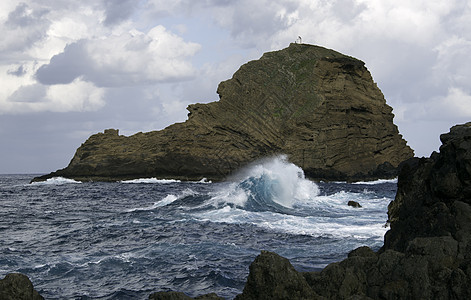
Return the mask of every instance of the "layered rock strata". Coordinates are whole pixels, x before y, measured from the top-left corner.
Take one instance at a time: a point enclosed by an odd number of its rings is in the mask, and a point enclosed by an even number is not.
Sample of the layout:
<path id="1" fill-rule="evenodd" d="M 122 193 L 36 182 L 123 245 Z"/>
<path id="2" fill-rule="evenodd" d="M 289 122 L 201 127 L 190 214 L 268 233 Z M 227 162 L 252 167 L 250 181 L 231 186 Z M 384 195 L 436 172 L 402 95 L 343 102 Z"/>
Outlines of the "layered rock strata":
<path id="1" fill-rule="evenodd" d="M 188 180 L 198 180 L 204 177 L 213 180 L 220 180 L 248 163 L 263 157 L 279 154 L 287 154 L 290 161 L 303 168 L 308 178 L 328 180 L 358 180 L 395 176 L 398 164 L 414 155 L 393 123 L 392 111 L 362 61 L 325 48 L 303 44 L 291 44 L 288 48 L 264 54 L 260 59 L 241 66 L 231 79 L 220 83 L 217 91 L 221 100 L 212 103 L 189 105 L 188 121 L 174 124 L 162 130 L 136 134 L 128 137 L 119 135 L 117 130 L 110 129 L 92 136 L 78 148 L 70 164 L 65 168 L 34 180 L 43 180 L 55 176 L 62 176 L 79 180 L 107 181 L 143 177 L 172 178 Z"/>

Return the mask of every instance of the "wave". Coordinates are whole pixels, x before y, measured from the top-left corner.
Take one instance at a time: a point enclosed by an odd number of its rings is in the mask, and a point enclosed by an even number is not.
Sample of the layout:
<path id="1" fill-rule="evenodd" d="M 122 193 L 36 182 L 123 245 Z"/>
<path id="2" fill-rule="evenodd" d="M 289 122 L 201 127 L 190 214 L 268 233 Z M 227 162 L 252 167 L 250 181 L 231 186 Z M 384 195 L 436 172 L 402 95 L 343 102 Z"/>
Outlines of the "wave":
<path id="1" fill-rule="evenodd" d="M 295 203 L 300 202 L 310 201 L 319 194 L 319 189 L 315 183 L 306 179 L 301 168 L 289 162 L 284 154 L 270 159 L 263 160 L 253 164 L 246 168 L 234 177 L 233 182 L 227 185 L 216 193 L 212 200 L 221 206 L 227 204 L 242 208 L 251 211 L 273 211 L 283 213 L 290 213 Z"/>
<path id="2" fill-rule="evenodd" d="M 61 177 L 52 177 L 54 178 L 49 178 L 45 181 L 39 182 L 32 182 L 31 185 L 53 185 L 72 184 L 78 184 L 82 183 L 82 182 L 67 178 Z"/>
<path id="3" fill-rule="evenodd" d="M 166 206 L 171 204 L 178 200 L 181 200 L 187 197 L 197 196 L 195 195 L 199 194 L 190 189 L 186 189 L 188 190 L 185 190 L 177 196 L 178 195 L 170 194 L 166 195 L 165 197 L 149 206 L 127 209 L 126 212 L 144 211 L 148 211 L 153 210 L 157 208 Z"/>
<path id="4" fill-rule="evenodd" d="M 358 184 L 371 185 L 387 183 L 397 183 L 397 178 L 393 178 L 395 179 L 380 179 L 372 181 L 362 181 L 354 182 L 351 184 Z"/>
<path id="5" fill-rule="evenodd" d="M 135 184 L 160 184 L 177 183 L 181 182 L 180 180 L 170 179 L 166 179 L 148 178 L 138 178 L 140 179 L 124 180 L 120 181 L 120 183 Z"/>
<path id="6" fill-rule="evenodd" d="M 182 180 L 172 179 L 158 179 L 154 177 L 150 178 L 141 178 L 135 179 L 118 181 L 121 183 L 132 184 L 163 184 L 176 183 L 180 183 L 181 181 Z M 206 178 L 202 178 L 202 179 L 198 181 L 194 181 L 193 183 L 201 183 L 208 184 L 213 182 L 211 181 Z"/>
<path id="7" fill-rule="evenodd" d="M 324 237 L 338 239 L 350 238 L 363 240 L 372 239 L 382 242 L 384 235 L 388 229 L 384 225 L 387 216 L 382 217 L 370 217 L 373 210 L 368 208 L 361 210 L 351 208 L 343 203 L 344 211 L 330 212 L 329 213 L 321 212 L 318 214 L 309 215 L 281 214 L 276 212 L 268 211 L 252 212 L 241 208 L 233 207 L 227 205 L 219 209 L 208 211 L 195 215 L 195 219 L 204 222 L 210 221 L 215 223 L 238 224 L 250 224 L 268 231 L 298 235 L 303 235 L 315 237 Z"/>

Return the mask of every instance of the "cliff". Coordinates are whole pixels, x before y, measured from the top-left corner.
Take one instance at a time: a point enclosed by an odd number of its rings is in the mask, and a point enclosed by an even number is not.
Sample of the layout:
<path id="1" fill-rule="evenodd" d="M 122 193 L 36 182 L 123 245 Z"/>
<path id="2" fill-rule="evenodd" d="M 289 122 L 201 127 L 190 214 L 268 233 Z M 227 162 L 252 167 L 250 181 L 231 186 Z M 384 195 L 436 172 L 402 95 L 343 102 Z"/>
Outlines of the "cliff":
<path id="1" fill-rule="evenodd" d="M 35 179 L 41 181 L 56 175 L 81 180 L 115 180 L 145 177 L 172 178 L 191 180 L 198 180 L 204 177 L 213 180 L 221 180 L 239 168 L 259 158 L 282 153 L 288 155 L 290 161 L 302 167 L 307 177 L 314 179 L 335 180 L 349 180 L 372 179 L 380 177 L 395 177 L 398 164 L 413 156 L 413 151 L 409 148 L 393 123 L 392 111 L 362 61 L 344 55 L 332 50 L 305 44 L 291 44 L 287 49 L 266 53 L 258 60 L 246 63 L 228 80 L 220 83 L 217 91 L 221 100 L 212 103 L 189 105 L 188 121 L 171 125 L 163 130 L 137 134 L 127 137 L 119 135 L 117 130 L 107 130 L 103 133 L 93 135 L 79 147 L 70 163 L 66 168 Z"/>

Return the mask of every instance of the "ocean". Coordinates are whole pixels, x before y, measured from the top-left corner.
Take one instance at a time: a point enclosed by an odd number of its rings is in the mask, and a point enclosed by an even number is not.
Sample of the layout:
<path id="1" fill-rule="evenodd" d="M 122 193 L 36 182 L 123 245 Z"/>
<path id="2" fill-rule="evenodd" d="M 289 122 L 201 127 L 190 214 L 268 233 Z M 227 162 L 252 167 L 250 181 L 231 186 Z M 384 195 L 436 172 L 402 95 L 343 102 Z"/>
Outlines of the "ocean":
<path id="1" fill-rule="evenodd" d="M 388 204 L 395 198 L 397 180 L 350 183 L 342 182 L 315 182 L 307 180 L 300 168 L 286 161 L 286 157 L 275 157 L 249 166 L 224 182 L 212 183 L 204 179 L 198 182 L 185 182 L 147 178 L 118 182 L 79 182 L 64 178 L 52 178 L 45 182 L 29 184 L 34 175 L 0 175 L 0 278 L 11 272 L 21 272 L 29 277 L 40 294 L 47 299 L 147 299 L 152 292 L 173 290 L 183 292 L 192 297 L 211 292 L 230 300 L 242 292 L 248 273 L 249 265 L 262 250 L 272 251 L 289 259 L 297 271 L 317 271 L 330 263 L 344 259 L 351 250 L 366 244 L 376 250 L 382 246 L 386 225 Z M 359 202 L 362 207 L 357 209 L 346 204 L 351 200 Z"/>

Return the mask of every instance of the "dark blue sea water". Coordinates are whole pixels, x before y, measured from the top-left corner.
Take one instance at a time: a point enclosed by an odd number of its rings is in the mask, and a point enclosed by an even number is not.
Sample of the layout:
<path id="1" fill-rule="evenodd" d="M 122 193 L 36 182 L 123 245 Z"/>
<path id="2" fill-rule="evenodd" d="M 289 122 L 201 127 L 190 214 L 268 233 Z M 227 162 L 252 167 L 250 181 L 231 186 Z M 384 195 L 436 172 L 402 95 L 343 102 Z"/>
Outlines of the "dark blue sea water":
<path id="1" fill-rule="evenodd" d="M 28 184 L 33 175 L 0 175 L 0 278 L 11 272 L 20 272 L 28 275 L 37 290 L 47 299 L 147 299 L 150 293 L 163 290 L 178 290 L 194 296 L 212 292 L 229 299 L 242 292 L 248 272 L 249 265 L 262 250 L 271 250 L 289 259 L 298 271 L 318 270 L 327 264 L 345 258 L 348 252 L 357 247 L 367 245 L 377 249 L 382 245 L 385 228 L 387 205 L 395 197 L 396 181 L 381 181 L 352 184 L 312 182 L 305 179 L 300 168 L 288 163 L 281 157 L 248 168 L 227 182 L 218 183 L 147 179 L 110 183 L 79 183 L 63 178 L 55 178 L 43 183 Z M 346 205 L 349 200 L 358 201 L 363 207 L 355 209 Z"/>

